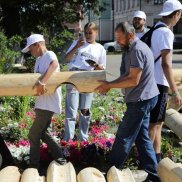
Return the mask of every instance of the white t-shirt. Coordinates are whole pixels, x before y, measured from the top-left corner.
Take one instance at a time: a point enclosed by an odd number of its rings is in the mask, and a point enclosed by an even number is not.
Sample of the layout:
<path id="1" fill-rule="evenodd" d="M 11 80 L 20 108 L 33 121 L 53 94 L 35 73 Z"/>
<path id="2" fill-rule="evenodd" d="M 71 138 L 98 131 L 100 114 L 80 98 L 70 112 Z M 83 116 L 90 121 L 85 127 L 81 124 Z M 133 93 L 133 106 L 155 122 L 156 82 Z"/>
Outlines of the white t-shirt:
<path id="1" fill-rule="evenodd" d="M 149 31 L 149 29 L 145 27 L 144 26 L 144 30 L 142 32 L 138 32 L 138 34 L 136 31 L 136 35 L 140 40 L 141 38 L 145 33 Z"/>
<path id="2" fill-rule="evenodd" d="M 89 65 L 85 60 L 86 60 L 90 59 L 101 65 L 105 68 L 106 68 L 106 52 L 104 48 L 101 44 L 97 43 L 93 44 L 90 44 L 86 42 L 84 45 L 79 48 L 78 49 L 74 56 L 72 60 L 68 65 L 69 65 L 69 69 L 75 67 L 80 69 L 89 70 L 87 71 L 95 69 Z M 67 53 L 70 52 L 77 43 L 77 39 L 76 41 L 74 41 L 68 50 Z"/>
<path id="3" fill-rule="evenodd" d="M 161 53 L 161 51 L 166 49 L 171 50 L 171 65 L 172 63 L 172 55 L 173 45 L 174 35 L 172 31 L 168 28 L 166 27 L 162 27 L 155 30 L 152 35 L 151 44 L 151 49 L 153 53 L 155 60 Z M 160 59 L 156 62 L 154 66 L 155 76 L 156 83 L 162 85 L 170 87 L 169 86 L 168 82 L 164 74 L 162 66 L 162 59 L 160 56 Z M 162 22 L 158 22 L 156 25 L 162 24 L 166 25 Z"/>
<path id="4" fill-rule="evenodd" d="M 36 97 L 35 108 L 45 110 L 51 111 L 55 113 L 60 114 L 61 112 L 61 87 L 59 87 L 53 94 L 45 95 L 43 95 Z M 57 57 L 54 52 L 50 51 L 46 51 L 42 56 L 37 58 L 35 65 L 34 71 L 35 73 L 39 73 L 44 74 L 47 70 L 52 61 L 54 60 L 58 62 Z M 56 70 L 56 72 L 59 72 L 60 70 L 59 65 Z"/>

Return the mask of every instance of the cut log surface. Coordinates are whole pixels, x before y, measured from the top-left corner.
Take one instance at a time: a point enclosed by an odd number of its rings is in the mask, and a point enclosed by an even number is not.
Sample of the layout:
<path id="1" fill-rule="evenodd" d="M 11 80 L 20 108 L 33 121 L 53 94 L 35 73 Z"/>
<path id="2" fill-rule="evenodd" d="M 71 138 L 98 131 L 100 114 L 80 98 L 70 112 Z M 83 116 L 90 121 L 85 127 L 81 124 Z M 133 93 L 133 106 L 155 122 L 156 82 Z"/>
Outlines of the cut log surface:
<path id="1" fill-rule="evenodd" d="M 20 173 L 17 167 L 13 166 L 9 166 L 4 168 L 0 171 L 0 182 L 19 182 L 20 180 Z"/>
<path id="2" fill-rule="evenodd" d="M 106 182 L 104 175 L 97 169 L 92 167 L 87 167 L 89 168 L 86 168 L 80 171 L 78 175 L 77 176 L 77 182 Z"/>
<path id="3" fill-rule="evenodd" d="M 117 169 L 115 166 L 114 166 L 110 168 L 107 174 L 107 181 L 110 182 L 135 182 L 133 175 L 129 168 L 125 169 L 121 170 L 123 171 Z"/>
<path id="4" fill-rule="evenodd" d="M 45 182 L 45 177 L 43 176 L 39 176 L 38 170 L 33 168 L 30 168 L 26 169 L 23 173 L 21 177 L 21 181 L 19 182 Z"/>
<path id="5" fill-rule="evenodd" d="M 180 138 L 182 138 L 182 115 L 180 113 L 173 109 L 168 109 L 166 112 L 165 124 Z"/>
<path id="6" fill-rule="evenodd" d="M 71 71 L 67 72 L 63 72 L 55 73 L 50 77 L 46 86 L 47 91 L 46 95 L 54 92 L 56 88 L 65 83 L 70 83 L 74 85 L 75 85 L 79 92 L 94 92 L 95 88 L 97 88 L 100 84 L 101 83 L 97 80 L 104 80 L 106 79 L 106 75 L 105 71 Z M 41 75 L 37 73 L 31 73 L 27 74 L 6 74 L 8 75 L 1 74 L 0 77 L 0 96 L 18 96 L 35 95 L 36 91 L 32 89 L 35 83 L 40 79 Z"/>
<path id="7" fill-rule="evenodd" d="M 162 181 L 163 182 L 182 182 L 182 168 L 178 166 L 178 165 L 168 158 L 163 158 L 165 159 L 161 160 L 158 166 L 158 174 L 160 177 Z"/>
<path id="8" fill-rule="evenodd" d="M 76 173 L 74 168 L 72 164 L 73 163 L 68 162 L 67 164 L 63 165 L 61 165 L 54 161 L 52 161 L 49 166 L 47 172 L 47 182 L 76 182 Z"/>

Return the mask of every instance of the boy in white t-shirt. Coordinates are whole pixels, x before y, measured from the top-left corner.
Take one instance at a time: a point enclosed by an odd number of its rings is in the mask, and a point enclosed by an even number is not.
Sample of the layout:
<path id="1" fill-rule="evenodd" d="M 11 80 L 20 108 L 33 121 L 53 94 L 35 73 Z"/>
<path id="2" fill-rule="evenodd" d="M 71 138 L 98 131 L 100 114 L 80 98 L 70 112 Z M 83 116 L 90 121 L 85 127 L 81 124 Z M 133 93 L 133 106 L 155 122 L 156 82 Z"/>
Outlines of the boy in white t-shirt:
<path id="1" fill-rule="evenodd" d="M 95 23 L 90 22 L 86 24 L 84 28 L 84 36 L 82 33 L 77 41 L 75 39 L 71 46 L 68 50 L 65 59 L 67 61 L 71 61 L 69 64 L 69 71 L 85 71 L 98 70 L 102 70 L 106 68 L 106 52 L 103 46 L 96 42 L 96 37 L 98 33 L 98 29 Z M 77 115 L 77 111 L 79 108 L 79 133 L 78 140 L 84 141 L 88 141 L 88 132 L 91 114 L 90 111 L 91 106 L 93 97 L 93 93 L 79 93 L 75 87 L 71 84 L 67 84 L 66 89 L 66 110 L 65 131 L 64 140 L 67 141 L 74 138 L 75 131 L 75 127 Z"/>
<path id="2" fill-rule="evenodd" d="M 167 0 L 163 5 L 163 11 L 158 15 L 162 16 L 162 21 L 157 22 L 156 26 L 163 23 L 166 27 L 161 27 L 154 31 L 152 36 L 151 43 L 151 49 L 153 53 L 155 59 L 161 55 L 160 59 L 155 63 L 154 72 L 155 70 L 155 79 L 157 83 L 160 93 L 158 97 L 158 102 L 154 109 L 151 111 L 150 124 L 149 128 L 151 139 L 152 139 L 154 148 L 158 162 L 161 160 L 161 132 L 162 124 L 165 118 L 166 107 L 167 103 L 168 91 L 169 86 L 172 92 L 171 94 L 174 100 L 177 105 L 182 105 L 182 100 L 174 81 L 172 70 L 172 55 L 174 35 L 170 28 L 176 25 L 179 20 L 181 16 L 181 12 L 182 6 L 179 0 Z"/>
<path id="3" fill-rule="evenodd" d="M 60 71 L 58 62 L 57 57 L 54 52 L 47 50 L 43 36 L 39 34 L 33 34 L 27 38 L 27 43 L 26 47 L 21 51 L 24 53 L 30 51 L 31 55 L 37 58 L 36 61 L 34 71 L 36 73 L 41 73 L 42 75 L 41 79 L 35 84 L 34 88 L 37 92 L 37 96 L 35 104 L 35 112 L 36 116 L 32 126 L 29 133 L 30 147 L 30 167 L 38 169 L 39 168 L 40 154 L 40 140 L 46 143 L 51 151 L 52 156 L 55 160 L 61 164 L 65 164 L 66 160 L 64 159 L 63 152 L 60 146 L 56 143 L 51 135 L 51 130 L 50 126 L 52 117 L 54 113 L 61 114 L 61 90 L 59 87 L 53 94 L 45 95 L 43 94 L 46 93 L 46 84 L 48 80 L 54 72 L 58 72 Z"/>

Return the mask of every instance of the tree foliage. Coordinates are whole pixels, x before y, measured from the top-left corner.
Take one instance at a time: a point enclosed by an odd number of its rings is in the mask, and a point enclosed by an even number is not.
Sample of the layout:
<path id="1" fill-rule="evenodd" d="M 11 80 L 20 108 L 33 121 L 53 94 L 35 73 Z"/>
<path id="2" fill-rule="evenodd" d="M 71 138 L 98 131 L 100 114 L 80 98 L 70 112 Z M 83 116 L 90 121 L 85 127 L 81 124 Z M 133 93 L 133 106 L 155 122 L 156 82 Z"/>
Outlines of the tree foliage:
<path id="1" fill-rule="evenodd" d="M 85 13 L 89 10 L 93 10 L 94 12 L 99 13 L 99 0 L 7 0 L 0 0 L 1 14 L 3 18 L 2 24 L 6 31 L 8 35 L 12 36 L 14 34 L 22 34 L 26 35 L 31 32 L 38 31 L 38 26 L 44 27 L 51 32 L 62 31 L 65 27 L 65 23 L 73 23 L 77 21 L 81 18 L 80 16 L 80 12 Z"/>

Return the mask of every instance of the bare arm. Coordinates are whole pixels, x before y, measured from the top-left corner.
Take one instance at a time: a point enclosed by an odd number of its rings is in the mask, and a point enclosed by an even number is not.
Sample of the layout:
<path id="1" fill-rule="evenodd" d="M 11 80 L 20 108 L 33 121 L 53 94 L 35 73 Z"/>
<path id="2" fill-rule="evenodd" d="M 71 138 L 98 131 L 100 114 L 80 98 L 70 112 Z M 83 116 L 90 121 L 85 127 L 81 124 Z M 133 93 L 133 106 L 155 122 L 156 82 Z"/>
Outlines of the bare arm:
<path id="1" fill-rule="evenodd" d="M 102 81 L 101 87 L 100 85 L 97 89 L 96 87 L 96 91 L 100 92 L 100 93 L 104 94 L 110 90 L 112 88 L 125 88 L 134 87 L 138 85 L 141 77 L 142 71 L 142 69 L 140 68 L 130 68 L 130 71 L 128 76 L 122 78 L 120 77 L 117 79 L 110 82 L 104 81 Z"/>
<path id="2" fill-rule="evenodd" d="M 162 50 L 161 54 L 162 58 L 162 67 L 166 78 L 172 91 L 172 93 L 176 93 L 177 94 L 175 99 L 176 103 L 176 104 L 180 105 L 182 104 L 182 100 L 179 94 L 177 87 L 175 83 L 173 74 L 172 70 L 172 66 L 170 62 L 171 60 L 171 55 L 170 50 L 165 49 L 167 50 Z"/>
<path id="3" fill-rule="evenodd" d="M 65 63 L 70 61 L 73 57 L 76 52 L 77 52 L 78 48 L 82 46 L 84 43 L 84 39 L 82 38 L 80 38 L 77 43 L 73 48 L 72 50 L 67 53 L 63 62 Z"/>
<path id="4" fill-rule="evenodd" d="M 55 71 L 59 65 L 57 61 L 55 60 L 54 60 L 50 63 L 49 67 L 45 73 L 38 82 L 34 85 L 33 89 L 36 89 L 36 95 L 41 95 L 45 93 L 46 92 L 46 88 L 45 87 L 48 81 L 48 80 Z"/>

